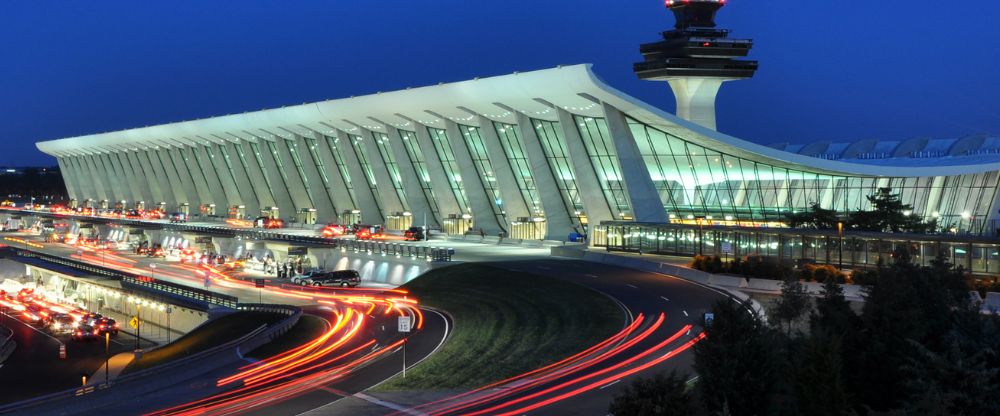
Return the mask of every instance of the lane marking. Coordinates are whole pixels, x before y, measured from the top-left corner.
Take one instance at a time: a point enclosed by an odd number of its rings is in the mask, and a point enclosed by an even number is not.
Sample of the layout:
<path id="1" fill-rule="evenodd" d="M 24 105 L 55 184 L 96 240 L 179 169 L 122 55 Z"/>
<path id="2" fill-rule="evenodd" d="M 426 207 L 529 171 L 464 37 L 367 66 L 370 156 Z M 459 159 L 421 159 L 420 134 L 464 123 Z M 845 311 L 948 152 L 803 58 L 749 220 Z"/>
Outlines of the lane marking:
<path id="1" fill-rule="evenodd" d="M 665 301 L 669 301 L 667 302 L 671 301 L 667 298 L 663 296 L 661 296 L 659 297 Z"/>
<path id="2" fill-rule="evenodd" d="M 683 312 L 686 317 L 690 316 L 689 315 L 687 311 L 685 309 Z"/>
<path id="3" fill-rule="evenodd" d="M 627 284 L 625 285 L 634 289 L 638 289 L 638 287 L 634 285 L 630 284 Z"/>
<path id="4" fill-rule="evenodd" d="M 585 274 L 586 277 L 597 278 L 600 276 L 593 274 Z"/>
<path id="5" fill-rule="evenodd" d="M 600 387 L 599 389 L 602 390 L 615 384 L 619 383 L 621 380 L 621 378 L 610 383 Z"/>

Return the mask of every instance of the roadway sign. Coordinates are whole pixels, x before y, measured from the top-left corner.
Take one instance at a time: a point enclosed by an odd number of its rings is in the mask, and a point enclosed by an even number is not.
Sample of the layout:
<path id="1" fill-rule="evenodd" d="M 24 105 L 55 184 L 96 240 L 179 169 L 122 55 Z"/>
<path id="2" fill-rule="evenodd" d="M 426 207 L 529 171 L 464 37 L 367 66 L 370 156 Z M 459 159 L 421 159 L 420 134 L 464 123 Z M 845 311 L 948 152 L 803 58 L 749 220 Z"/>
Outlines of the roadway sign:
<path id="1" fill-rule="evenodd" d="M 714 313 L 705 313 L 704 316 L 704 323 L 706 328 L 711 326 L 714 320 Z"/>
<path id="2" fill-rule="evenodd" d="M 139 318 L 135 316 L 134 316 L 130 319 L 129 324 L 133 329 L 138 329 L 141 324 L 141 322 Z"/>
<path id="3" fill-rule="evenodd" d="M 411 318 L 408 316 L 399 316 L 398 319 L 398 332 L 405 332 L 407 333 L 411 331 Z"/>
<path id="4" fill-rule="evenodd" d="M 62 359 L 66 359 L 67 355 L 66 348 L 65 344 L 60 344 L 59 349 L 59 358 Z"/>
<path id="5" fill-rule="evenodd" d="M 258 288 L 264 288 L 266 280 L 264 279 L 255 279 L 255 287 Z"/>
<path id="6" fill-rule="evenodd" d="M 733 254 L 733 250 L 732 243 L 728 242 L 723 242 L 721 248 L 722 253 L 730 255 Z"/>

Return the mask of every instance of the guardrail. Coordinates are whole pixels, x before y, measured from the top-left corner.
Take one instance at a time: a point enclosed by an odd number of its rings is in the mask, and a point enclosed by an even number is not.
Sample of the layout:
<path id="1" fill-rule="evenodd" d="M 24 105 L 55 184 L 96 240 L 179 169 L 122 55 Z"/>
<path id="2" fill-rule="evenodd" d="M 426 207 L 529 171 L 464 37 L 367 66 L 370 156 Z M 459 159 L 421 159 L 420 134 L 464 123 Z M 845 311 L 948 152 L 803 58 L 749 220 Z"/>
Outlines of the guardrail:
<path id="1" fill-rule="evenodd" d="M 222 226 L 215 226 L 195 225 L 183 223 L 160 223 L 140 220 L 50 213 L 38 211 L 12 210 L 5 208 L 0 208 L 0 212 L 15 213 L 22 215 L 34 215 L 53 218 L 71 218 L 77 220 L 105 224 L 112 223 L 156 230 L 166 230 L 195 233 L 233 238 L 239 237 L 249 239 L 302 244 L 311 246 L 354 249 L 360 244 L 366 251 L 418 258 L 426 258 L 432 261 L 451 261 L 455 249 L 421 246 L 411 246 L 407 244 L 376 241 L 364 241 L 341 239 L 334 239 L 317 236 L 307 236 L 284 233 L 264 229 L 254 228 L 241 229 Z M 362 243 L 379 243 L 390 247 L 370 248 Z M 395 249 L 394 245 L 413 248 L 405 254 L 401 250 Z"/>
<path id="2" fill-rule="evenodd" d="M 13 248 L 21 257 L 37 258 L 44 261 L 99 275 L 118 279 L 124 284 L 128 284 L 169 295 L 178 296 L 197 303 L 212 304 L 231 308 L 235 308 L 238 304 L 238 298 L 233 296 L 165 281 L 145 276 L 133 274 L 76 260 L 61 257 L 22 248 Z"/>
<path id="3" fill-rule="evenodd" d="M 291 329 L 298 321 L 302 314 L 302 309 L 287 305 L 268 305 L 248 304 L 238 306 L 237 310 L 274 312 L 288 314 L 286 318 L 271 326 L 262 326 L 240 338 L 184 358 L 168 363 L 122 376 L 104 383 L 66 390 L 6 405 L 0 407 L 0 413 L 48 414 L 67 415 L 93 412 L 107 405 L 132 400 L 151 392 L 176 385 L 209 372 L 229 363 L 240 360 L 240 354 L 250 351 L 273 340 Z"/>

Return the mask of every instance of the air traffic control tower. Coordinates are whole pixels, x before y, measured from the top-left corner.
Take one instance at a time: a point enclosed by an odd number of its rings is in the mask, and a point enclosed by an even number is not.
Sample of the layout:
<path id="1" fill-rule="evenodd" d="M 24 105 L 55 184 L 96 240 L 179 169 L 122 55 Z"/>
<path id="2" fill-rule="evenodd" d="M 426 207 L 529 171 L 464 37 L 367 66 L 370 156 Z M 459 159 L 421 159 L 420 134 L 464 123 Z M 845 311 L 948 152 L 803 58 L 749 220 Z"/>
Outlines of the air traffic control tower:
<path id="1" fill-rule="evenodd" d="M 729 39 L 729 30 L 717 28 L 714 20 L 717 12 L 726 4 L 726 0 L 666 0 L 666 7 L 672 11 L 676 18 L 675 28 L 662 33 L 663 40 L 641 45 L 640 50 L 646 61 L 634 64 L 634 70 L 640 79 L 668 82 L 677 100 L 677 116 L 716 130 L 715 102 L 717 94 L 723 82 L 751 78 L 759 66 L 756 61 L 734 59 L 747 56 L 754 43 L 750 39 Z"/>

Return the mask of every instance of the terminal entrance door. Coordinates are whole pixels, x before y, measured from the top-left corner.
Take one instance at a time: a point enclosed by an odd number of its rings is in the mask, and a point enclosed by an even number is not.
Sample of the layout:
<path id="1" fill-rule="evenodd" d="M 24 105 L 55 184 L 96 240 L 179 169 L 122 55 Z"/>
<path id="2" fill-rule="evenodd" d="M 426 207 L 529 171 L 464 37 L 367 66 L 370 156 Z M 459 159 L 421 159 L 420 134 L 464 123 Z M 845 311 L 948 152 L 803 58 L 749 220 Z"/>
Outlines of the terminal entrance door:
<path id="1" fill-rule="evenodd" d="M 341 224 L 347 225 L 351 225 L 360 224 L 361 220 L 361 210 L 344 210 L 341 214 L 339 220 Z"/>
<path id="2" fill-rule="evenodd" d="M 535 218 L 518 218 L 518 220 L 511 223 L 509 238 L 528 240 L 542 240 L 545 238 L 546 230 L 546 223 L 544 218 L 539 217 Z"/>
<path id="3" fill-rule="evenodd" d="M 190 204 L 188 203 L 180 203 L 178 207 L 178 212 L 182 213 L 186 216 L 190 215 Z"/>
<path id="4" fill-rule="evenodd" d="M 137 201 L 135 204 L 134 208 L 137 210 L 141 211 L 145 211 L 145 202 L 143 201 Z"/>
<path id="5" fill-rule="evenodd" d="M 312 208 L 303 208 L 299 211 L 297 220 L 302 224 L 311 225 L 316 223 L 317 217 L 316 210 Z"/>
<path id="6" fill-rule="evenodd" d="M 409 213 L 405 213 L 399 212 L 392 215 L 387 216 L 386 221 L 386 225 L 387 229 L 392 230 L 406 230 L 411 227 L 412 223 L 412 215 L 409 215 Z"/>
<path id="7" fill-rule="evenodd" d="M 101 200 L 99 204 L 99 209 L 108 209 L 109 207 L 109 201 L 105 199 L 103 200 Z"/>
<path id="8" fill-rule="evenodd" d="M 473 228 L 474 224 L 473 220 L 470 215 L 449 214 L 448 218 L 444 219 L 442 223 L 442 231 L 449 235 L 463 235 L 471 229 Z"/>

